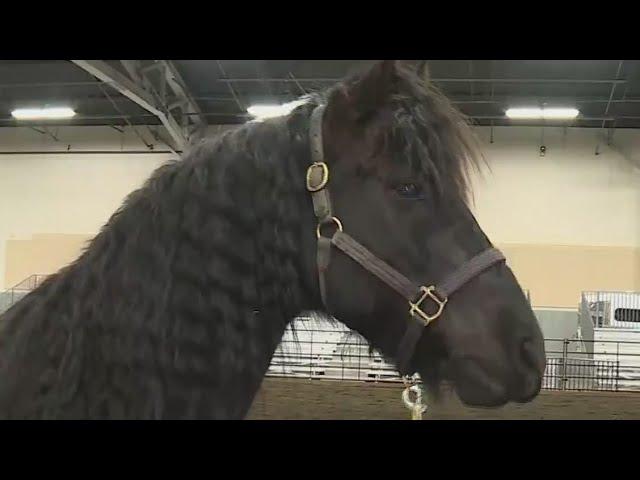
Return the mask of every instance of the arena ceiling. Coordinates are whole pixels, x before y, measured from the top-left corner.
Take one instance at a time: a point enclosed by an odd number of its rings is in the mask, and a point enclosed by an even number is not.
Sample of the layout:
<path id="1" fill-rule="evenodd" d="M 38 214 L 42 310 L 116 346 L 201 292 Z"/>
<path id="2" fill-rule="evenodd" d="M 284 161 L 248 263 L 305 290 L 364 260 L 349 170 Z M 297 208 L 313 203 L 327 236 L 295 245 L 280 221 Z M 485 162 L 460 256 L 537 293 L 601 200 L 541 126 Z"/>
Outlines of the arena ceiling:
<path id="1" fill-rule="evenodd" d="M 164 125 L 176 141 L 205 125 L 226 125 L 243 123 L 252 117 L 246 111 L 251 104 L 286 103 L 305 93 L 325 88 L 349 73 L 365 67 L 372 61 L 352 60 L 97 60 L 78 61 L 64 60 L 0 61 L 0 126 L 79 125 L 105 125 L 117 128 L 128 125 Z M 559 61 L 499 60 L 429 60 L 428 64 L 432 80 L 466 114 L 477 124 L 490 126 L 555 124 L 596 128 L 640 128 L 640 60 Z M 577 118 L 568 121 L 528 120 L 510 120 L 505 115 L 506 108 L 519 106 L 574 107 L 581 112 Z M 74 118 L 62 120 L 16 120 L 10 114 L 15 108 L 69 105 L 77 112 Z"/>

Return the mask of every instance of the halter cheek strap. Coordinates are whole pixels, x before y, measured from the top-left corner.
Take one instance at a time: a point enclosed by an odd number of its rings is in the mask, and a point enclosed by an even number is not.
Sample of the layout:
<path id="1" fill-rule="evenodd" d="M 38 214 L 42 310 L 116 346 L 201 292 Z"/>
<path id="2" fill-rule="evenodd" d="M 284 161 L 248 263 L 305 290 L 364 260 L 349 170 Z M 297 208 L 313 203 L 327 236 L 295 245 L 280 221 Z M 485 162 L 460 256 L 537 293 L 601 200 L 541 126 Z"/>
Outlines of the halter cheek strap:
<path id="1" fill-rule="evenodd" d="M 329 181 L 329 168 L 324 159 L 322 139 L 322 117 L 325 107 L 321 105 L 314 109 L 310 122 L 310 138 L 312 163 L 308 168 L 306 178 L 306 186 L 312 197 L 314 212 L 318 220 L 317 231 L 317 262 L 320 291 L 323 303 L 327 308 L 326 273 L 330 262 L 332 246 L 336 247 L 405 298 L 408 303 L 408 311 L 411 321 L 400 343 L 396 357 L 400 372 L 408 375 L 411 358 L 424 328 L 441 316 L 450 296 L 470 280 L 489 268 L 506 260 L 501 252 L 494 248 L 488 249 L 472 258 L 443 280 L 438 286 L 419 286 L 372 253 L 365 247 L 343 231 L 343 226 L 340 220 L 334 216 L 327 186 Z M 329 237 L 323 235 L 322 230 L 326 230 L 330 226 L 334 226 L 334 234 Z M 428 301 L 432 303 L 431 313 L 427 312 L 426 305 Z"/>
<path id="2" fill-rule="evenodd" d="M 327 309 L 326 292 L 326 283 L 325 274 L 329 266 L 331 255 L 331 239 L 320 236 L 320 230 L 323 224 L 330 222 L 333 217 L 332 204 L 327 186 L 329 179 L 329 169 L 324 159 L 322 132 L 322 123 L 325 106 L 321 105 L 313 110 L 310 121 L 310 139 L 312 163 L 306 173 L 306 186 L 312 197 L 314 212 L 318 222 L 317 266 L 319 274 L 319 286 L 323 304 Z"/>

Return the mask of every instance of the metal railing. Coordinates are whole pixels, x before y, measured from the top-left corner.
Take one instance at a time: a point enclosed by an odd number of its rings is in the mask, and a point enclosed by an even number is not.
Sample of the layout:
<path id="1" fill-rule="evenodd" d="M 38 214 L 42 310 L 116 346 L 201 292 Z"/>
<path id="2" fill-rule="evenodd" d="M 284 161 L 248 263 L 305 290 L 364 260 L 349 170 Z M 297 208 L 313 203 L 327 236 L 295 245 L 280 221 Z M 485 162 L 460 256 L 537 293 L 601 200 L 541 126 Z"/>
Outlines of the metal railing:
<path id="1" fill-rule="evenodd" d="M 640 391 L 640 341 L 615 341 L 572 339 L 546 339 L 545 344 L 547 364 L 542 388 L 556 390 L 621 391 Z"/>
<path id="2" fill-rule="evenodd" d="M 631 292 L 584 292 L 581 300 L 580 315 L 593 327 L 605 329 L 612 328 L 625 328 L 631 340 L 610 340 L 600 337 L 584 339 L 544 339 L 547 362 L 543 380 L 543 389 L 562 390 L 640 391 L 640 321 L 636 321 L 634 310 L 640 303 L 640 294 Z M 296 319 L 287 329 L 272 359 L 266 376 L 275 376 L 379 382 L 402 382 L 403 378 L 392 363 L 386 361 L 380 353 L 372 349 L 366 340 L 340 323 L 316 312 L 311 312 Z M 42 283 L 47 275 L 35 274 L 0 294 L 0 313 Z M 618 312 L 616 317 L 616 309 L 626 309 L 623 313 Z M 638 328 L 639 332 L 629 331 L 629 328 Z M 526 296 L 530 298 L 529 291 L 524 289 Z"/>
<path id="3" fill-rule="evenodd" d="M 379 352 L 370 350 L 369 344 L 361 337 L 345 329 L 336 330 L 316 329 L 297 331 L 298 339 L 286 334 L 273 357 L 267 375 L 274 376 L 296 377 L 318 379 L 322 378 L 340 380 L 372 381 L 379 382 L 390 381 L 401 382 L 402 378 L 393 365 L 387 362 Z"/>
<path id="4" fill-rule="evenodd" d="M 33 274 L 28 277 L 22 281 L 12 287 L 8 290 L 30 291 L 38 287 L 49 275 L 43 274 Z"/>
<path id="5" fill-rule="evenodd" d="M 402 377 L 391 363 L 387 362 L 379 352 L 370 350 L 369 344 L 365 340 L 342 325 L 332 325 L 320 322 L 308 327 L 304 318 L 296 320 L 295 336 L 289 328 L 275 353 L 268 371 L 267 376 L 381 382 L 402 382 Z M 552 390 L 601 391 L 640 391 L 640 342 L 610 341 L 588 341 L 573 339 L 545 339 L 545 346 L 547 359 L 542 388 Z"/>
<path id="6" fill-rule="evenodd" d="M 5 311 L 31 291 L 36 288 L 46 279 L 48 275 L 40 274 L 33 274 L 28 277 L 17 284 L 6 290 L 4 292 L 0 292 L 0 314 Z"/>

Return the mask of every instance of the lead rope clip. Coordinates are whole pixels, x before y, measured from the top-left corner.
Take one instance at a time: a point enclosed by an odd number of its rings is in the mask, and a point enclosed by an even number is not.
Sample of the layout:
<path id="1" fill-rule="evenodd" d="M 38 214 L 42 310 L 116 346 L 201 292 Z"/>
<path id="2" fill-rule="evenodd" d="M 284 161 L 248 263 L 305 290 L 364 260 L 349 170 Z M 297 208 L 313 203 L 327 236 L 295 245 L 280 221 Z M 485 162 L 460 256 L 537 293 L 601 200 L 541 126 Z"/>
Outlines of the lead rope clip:
<path id="1" fill-rule="evenodd" d="M 423 396 L 424 390 L 422 385 L 415 384 L 404 389 L 402 393 L 402 399 L 405 405 L 411 412 L 411 416 L 412 420 L 422 420 L 422 415 L 427 409 L 427 405 L 423 403 Z M 415 401 L 410 400 L 412 392 L 415 396 Z"/>

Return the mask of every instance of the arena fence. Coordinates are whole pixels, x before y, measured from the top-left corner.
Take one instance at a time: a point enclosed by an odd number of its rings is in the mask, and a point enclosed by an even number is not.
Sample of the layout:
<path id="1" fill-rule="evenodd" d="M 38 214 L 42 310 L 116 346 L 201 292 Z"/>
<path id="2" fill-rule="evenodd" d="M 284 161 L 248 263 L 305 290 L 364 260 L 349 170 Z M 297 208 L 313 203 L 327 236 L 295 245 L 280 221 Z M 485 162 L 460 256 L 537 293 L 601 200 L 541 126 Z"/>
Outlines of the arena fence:
<path id="1" fill-rule="evenodd" d="M 47 275 L 39 274 L 34 274 L 3 292 L 0 292 L 0 314 L 17 302 L 33 289 L 40 285 Z"/>
<path id="2" fill-rule="evenodd" d="M 640 391 L 640 341 L 632 341 L 639 332 L 629 328 L 640 326 L 636 313 L 638 305 L 627 299 L 630 293 L 604 292 L 585 292 L 582 297 L 581 308 L 581 317 L 586 325 L 581 339 L 545 339 L 545 348 L 547 359 L 542 388 L 551 390 L 618 391 Z M 315 312 L 311 312 L 295 320 L 287 329 L 272 359 L 267 375 L 279 377 L 295 377 L 313 379 L 351 380 L 371 382 L 402 382 L 403 379 L 392 364 L 386 361 L 380 353 L 372 349 L 366 340 L 343 325 Z M 46 275 L 32 275 L 0 295 L 0 314 L 46 279 Z M 628 336 L 613 340 L 609 339 L 608 333 L 622 331 Z M 597 335 L 593 336 L 593 326 L 601 327 Z M 525 290 L 526 298 L 530 298 L 529 291 Z"/>
<path id="3" fill-rule="evenodd" d="M 620 391 L 640 391 L 640 341 L 618 341 L 559 339 L 546 339 L 547 365 L 542 388 L 555 390 Z"/>
<path id="4" fill-rule="evenodd" d="M 367 341 L 340 324 L 333 324 L 320 319 L 302 318 L 295 321 L 292 329 L 288 329 L 273 358 L 267 376 L 361 381 L 372 382 L 402 382 L 403 378 L 391 363 L 387 362 L 379 352 L 371 350 Z M 613 391 L 640 391 L 640 342 L 600 341 L 589 347 L 585 341 L 572 339 L 545 339 L 545 346 L 547 359 L 542 388 L 550 390 Z"/>

